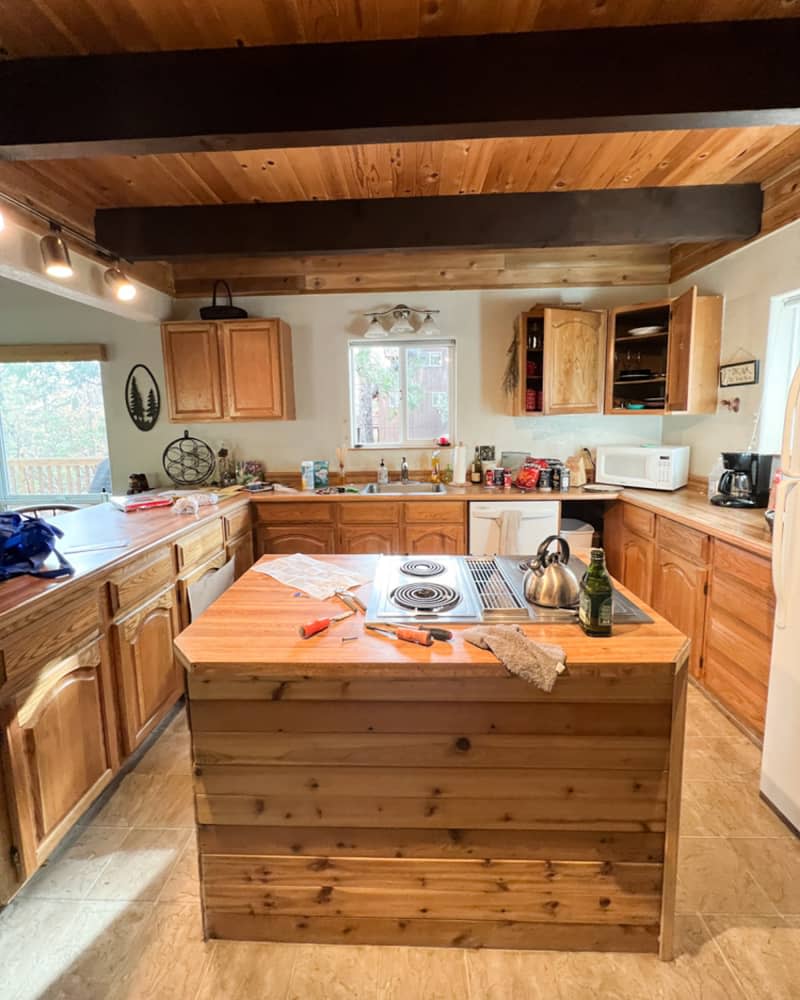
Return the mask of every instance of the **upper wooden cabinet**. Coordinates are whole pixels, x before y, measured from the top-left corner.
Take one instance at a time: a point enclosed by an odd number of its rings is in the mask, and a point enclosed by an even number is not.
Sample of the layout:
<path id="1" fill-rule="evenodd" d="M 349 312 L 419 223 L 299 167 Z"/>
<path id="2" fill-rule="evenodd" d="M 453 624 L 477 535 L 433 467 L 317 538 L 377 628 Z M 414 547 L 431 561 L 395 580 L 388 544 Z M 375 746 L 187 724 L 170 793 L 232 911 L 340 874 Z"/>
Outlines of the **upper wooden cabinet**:
<path id="1" fill-rule="evenodd" d="M 703 414 L 716 412 L 717 403 L 717 385 L 722 322 L 722 296 L 700 296 L 694 286 L 679 297 L 617 308 L 610 312 L 605 407 L 605 413 L 639 415 L 661 415 L 673 413 Z"/>
<path id="2" fill-rule="evenodd" d="M 514 415 L 549 415 L 602 412 L 605 360 L 606 312 L 543 307 L 522 314 L 518 319 L 517 341 L 519 374 L 518 387 L 514 402 Z"/>
<path id="3" fill-rule="evenodd" d="M 166 323 L 161 328 L 170 420 L 178 422 L 195 421 L 228 421 L 274 419 L 294 419 L 295 413 L 291 334 L 289 326 L 279 319 L 250 319 L 218 322 L 186 322 Z"/>

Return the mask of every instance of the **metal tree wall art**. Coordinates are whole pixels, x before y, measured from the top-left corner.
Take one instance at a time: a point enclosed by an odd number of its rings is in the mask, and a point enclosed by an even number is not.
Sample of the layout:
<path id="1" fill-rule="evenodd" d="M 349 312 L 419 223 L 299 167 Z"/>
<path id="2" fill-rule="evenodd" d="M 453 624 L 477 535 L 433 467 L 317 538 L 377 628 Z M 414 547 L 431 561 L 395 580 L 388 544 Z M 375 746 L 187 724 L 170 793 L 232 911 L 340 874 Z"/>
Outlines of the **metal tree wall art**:
<path id="1" fill-rule="evenodd" d="M 137 364 L 131 370 L 126 381 L 125 390 L 126 407 L 133 422 L 140 431 L 150 431 L 155 425 L 159 417 L 161 401 L 159 387 L 151 371 L 144 364 Z"/>

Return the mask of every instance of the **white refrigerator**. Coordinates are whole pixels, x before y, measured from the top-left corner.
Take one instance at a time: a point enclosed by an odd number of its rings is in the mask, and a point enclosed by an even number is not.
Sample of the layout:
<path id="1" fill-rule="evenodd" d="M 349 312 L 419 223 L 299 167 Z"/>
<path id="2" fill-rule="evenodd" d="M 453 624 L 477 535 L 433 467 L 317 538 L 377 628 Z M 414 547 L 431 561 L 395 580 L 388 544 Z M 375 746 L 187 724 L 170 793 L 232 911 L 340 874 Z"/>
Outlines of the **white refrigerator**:
<path id="1" fill-rule="evenodd" d="M 781 463 L 783 478 L 777 489 L 774 526 L 772 568 L 776 607 L 762 762 L 761 794 L 800 832 L 800 368 L 797 369 L 789 392 L 782 444 Z"/>

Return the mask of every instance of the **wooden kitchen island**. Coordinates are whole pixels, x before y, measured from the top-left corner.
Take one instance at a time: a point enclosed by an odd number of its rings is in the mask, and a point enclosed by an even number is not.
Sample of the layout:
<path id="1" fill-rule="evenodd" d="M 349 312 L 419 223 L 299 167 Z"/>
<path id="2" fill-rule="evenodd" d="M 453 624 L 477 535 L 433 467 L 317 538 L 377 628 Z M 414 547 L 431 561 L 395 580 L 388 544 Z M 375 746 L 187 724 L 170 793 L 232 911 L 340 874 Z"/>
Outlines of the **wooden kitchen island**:
<path id="1" fill-rule="evenodd" d="M 529 634 L 563 644 L 569 669 L 549 695 L 508 673 L 492 655 L 455 639 L 427 649 L 365 632 L 362 615 L 342 622 L 310 640 L 299 639 L 298 624 L 343 610 L 340 601 L 317 602 L 251 569 L 175 642 L 187 670 L 204 920 L 207 937 L 254 940 L 657 952 L 671 958 L 686 685 L 687 641 L 655 613 L 653 624 L 620 626 L 611 639 L 589 639 L 574 625 L 527 626 Z M 325 556 L 371 575 L 375 556 Z"/>

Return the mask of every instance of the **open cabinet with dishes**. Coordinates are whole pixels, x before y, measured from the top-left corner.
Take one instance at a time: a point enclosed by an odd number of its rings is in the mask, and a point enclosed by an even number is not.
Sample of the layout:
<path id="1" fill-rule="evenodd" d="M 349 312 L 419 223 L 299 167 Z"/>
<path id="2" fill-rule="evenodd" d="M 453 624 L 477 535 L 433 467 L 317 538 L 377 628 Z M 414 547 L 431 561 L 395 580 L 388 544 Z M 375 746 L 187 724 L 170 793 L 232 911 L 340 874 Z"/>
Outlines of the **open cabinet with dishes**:
<path id="1" fill-rule="evenodd" d="M 605 412 L 609 414 L 639 414 L 662 415 L 669 413 L 703 414 L 716 412 L 722 316 L 722 297 L 699 295 L 695 285 L 679 297 L 615 308 L 610 311 L 605 402 Z"/>

